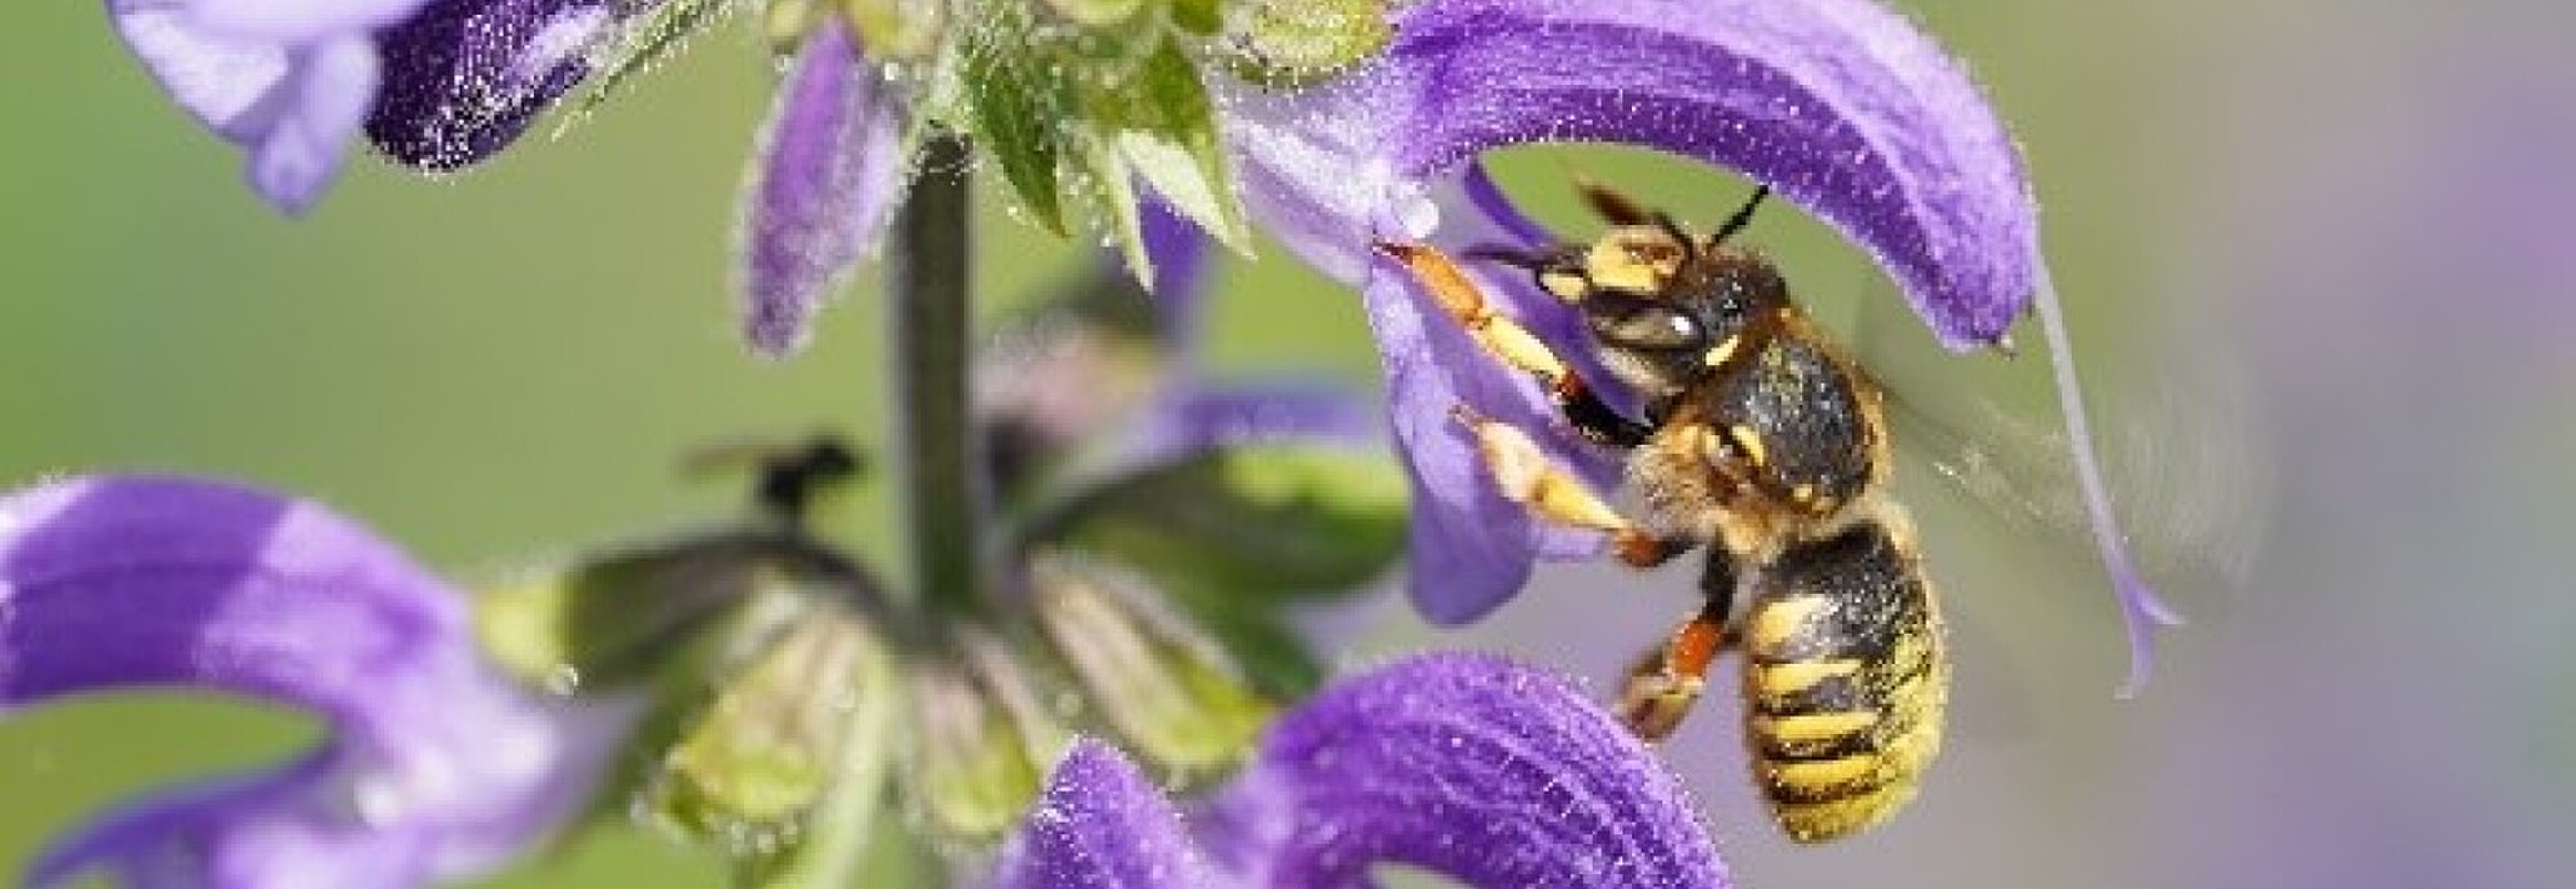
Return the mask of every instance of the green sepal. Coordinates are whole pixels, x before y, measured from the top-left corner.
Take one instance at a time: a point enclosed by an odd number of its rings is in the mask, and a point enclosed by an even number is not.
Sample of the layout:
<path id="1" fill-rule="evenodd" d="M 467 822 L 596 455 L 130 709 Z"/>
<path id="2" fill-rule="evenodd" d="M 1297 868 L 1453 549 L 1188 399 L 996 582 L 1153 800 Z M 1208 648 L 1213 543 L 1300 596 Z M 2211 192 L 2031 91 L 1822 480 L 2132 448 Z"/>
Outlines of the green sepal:
<path id="1" fill-rule="evenodd" d="M 1144 0 L 1043 0 L 1045 6 L 1067 19 L 1082 25 L 1095 27 L 1113 25 L 1128 21 L 1145 5 Z"/>
<path id="2" fill-rule="evenodd" d="M 623 686 L 671 671 L 670 650 L 716 625 L 762 588 L 785 581 L 786 563 L 775 542 L 752 533 L 727 531 L 591 558 L 561 572 L 543 574 L 492 589 L 476 601 L 477 635 L 490 657 L 526 684 L 566 694 L 589 688 Z"/>
<path id="3" fill-rule="evenodd" d="M 887 805 L 885 792 L 889 765 L 899 744 L 901 695 L 891 655 L 872 640 L 852 665 L 850 691 L 839 716 L 839 748 L 820 799 L 807 808 L 794 842 L 736 859 L 735 885 L 763 889 L 837 889 L 860 884 L 860 875 L 885 876 L 869 865 L 892 857 L 884 847 L 901 838 L 899 822 L 878 818 Z"/>
<path id="4" fill-rule="evenodd" d="M 884 748 L 886 720 L 864 724 L 870 735 L 850 738 L 852 708 L 883 706 L 865 699 L 863 675 L 886 657 L 866 626 L 839 613 L 812 614 L 788 627 L 743 668 L 723 679 L 711 700 L 667 752 L 645 799 L 648 811 L 659 822 L 715 843 L 736 861 L 764 860 L 794 847 L 806 832 L 808 817 L 838 779 L 844 759 L 884 754 L 850 750 L 850 745 Z"/>
<path id="5" fill-rule="evenodd" d="M 1408 492 L 1401 471 L 1382 455 L 1329 445 L 1266 443 L 1219 449 L 1147 469 L 1099 486 L 1032 529 L 1036 542 L 1068 544 L 1144 570 L 1166 586 L 1181 590 L 1215 590 L 1229 596 L 1274 599 L 1346 593 L 1378 577 L 1403 553 Z"/>
<path id="6" fill-rule="evenodd" d="M 1151 286 L 1155 271 L 1143 234 L 1139 200 L 1125 162 L 1116 149 L 1117 135 L 1092 127 L 1080 135 L 1078 154 L 1083 171 L 1080 180 L 1090 192 L 1091 199 L 1105 217 L 1102 223 L 1117 246 L 1125 267 L 1132 279 L 1141 286 Z"/>
<path id="7" fill-rule="evenodd" d="M 585 117 L 623 91 L 633 79 L 675 56 L 696 33 L 728 16 L 740 5 L 730 0 L 667 0 L 619 27 L 619 34 L 581 98 L 570 104 L 557 131 Z"/>
<path id="8" fill-rule="evenodd" d="M 1091 707 L 1132 747 L 1159 764 L 1174 770 L 1203 773 L 1241 759 L 1277 707 L 1255 692 L 1218 640 L 1168 604 L 1141 576 L 1067 552 L 1034 555 L 1029 568 L 1035 610 L 1056 652 L 1087 692 Z"/>
<path id="9" fill-rule="evenodd" d="M 1204 36 L 1215 34 L 1223 27 L 1225 0 L 1169 0 L 1168 13 L 1171 22 L 1175 27 L 1192 34 Z"/>
<path id="10" fill-rule="evenodd" d="M 1292 87 L 1308 85 L 1344 73 L 1381 52 L 1393 37 L 1388 0 L 1246 0 L 1225 40 L 1230 69 L 1240 78 L 1269 86 Z"/>
<path id="11" fill-rule="evenodd" d="M 844 16 L 858 34 L 869 59 L 879 61 L 919 59 L 934 50 L 947 25 L 947 5 L 945 0 L 836 0 Z"/>
<path id="12" fill-rule="evenodd" d="M 972 843 L 991 843 L 1017 824 L 1039 793 L 1045 773 L 1072 737 L 1047 714 L 1028 675 L 1007 647 L 975 630 L 958 631 L 956 657 L 921 658 L 907 663 L 905 673 L 913 712 L 904 774 L 909 782 L 906 800 L 917 809 L 921 822 L 945 838 Z"/>
<path id="13" fill-rule="evenodd" d="M 1110 133 L 1120 156 L 1171 206 L 1231 249 L 1248 255 L 1250 239 L 1211 99 L 1194 64 L 1175 38 L 1165 37 L 1128 77 L 1116 82 L 1093 84 L 1084 101 L 1091 125 Z"/>
<path id="14" fill-rule="evenodd" d="M 1059 236 L 1066 235 L 1059 180 L 1064 131 L 1061 124 L 1074 110 L 1062 73 L 1052 68 L 1044 54 L 1033 51 L 1034 29 L 1025 10 L 1013 3 L 986 4 L 983 32 L 965 41 L 961 74 L 964 97 L 979 144 L 995 158 L 1022 205 L 1036 222 Z"/>

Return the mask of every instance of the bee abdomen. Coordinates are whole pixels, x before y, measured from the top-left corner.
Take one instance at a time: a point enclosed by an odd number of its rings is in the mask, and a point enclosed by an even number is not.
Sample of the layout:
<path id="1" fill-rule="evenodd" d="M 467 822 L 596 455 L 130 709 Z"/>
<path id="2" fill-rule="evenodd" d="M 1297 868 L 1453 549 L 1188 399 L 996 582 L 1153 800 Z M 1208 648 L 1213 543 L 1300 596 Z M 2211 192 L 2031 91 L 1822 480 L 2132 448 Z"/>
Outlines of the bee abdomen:
<path id="1" fill-rule="evenodd" d="M 1936 608 L 1902 525 L 1903 517 L 1892 513 L 1860 524 L 1833 537 L 1793 547 L 1762 573 L 1746 618 L 1746 739 L 1756 777 L 1784 831 L 1802 843 L 1827 840 L 1867 828 L 1891 816 L 1913 798 L 1922 773 L 1939 748 L 1948 670 Z"/>

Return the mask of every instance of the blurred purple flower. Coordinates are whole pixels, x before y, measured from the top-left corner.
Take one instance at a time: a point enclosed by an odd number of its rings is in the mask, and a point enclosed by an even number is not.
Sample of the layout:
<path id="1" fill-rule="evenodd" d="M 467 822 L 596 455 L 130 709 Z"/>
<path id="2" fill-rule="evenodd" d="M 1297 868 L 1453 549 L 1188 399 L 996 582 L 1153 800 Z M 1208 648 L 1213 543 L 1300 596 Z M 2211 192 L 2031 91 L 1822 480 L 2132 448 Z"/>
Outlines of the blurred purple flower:
<path id="1" fill-rule="evenodd" d="M 1333 685 L 1273 725 L 1252 764 L 1197 813 L 1195 829 L 1121 754 L 1094 742 L 1077 743 L 1056 768 L 1038 809 L 1003 851 L 996 883 L 1003 889 L 1160 889 L 1164 887 L 1336 887 L 1369 885 L 1370 869 L 1381 862 L 1416 866 L 1485 887 L 1724 887 L 1732 884 L 1717 851 L 1675 779 L 1628 733 L 1566 682 L 1492 657 L 1453 654 L 1416 657 Z"/>
<path id="2" fill-rule="evenodd" d="M 196 783 L 136 800 L 74 832 L 30 865 L 25 880 L 43 887 L 104 867 L 137 887 L 407 886 L 479 873 L 542 836 L 583 802 L 621 717 L 610 709 L 567 710 L 528 698 L 484 666 L 474 645 L 462 598 L 368 531 L 319 506 L 224 483 L 169 478 L 101 477 L 51 483 L 0 497 L 0 710 L 92 691 L 168 685 L 245 695 L 314 711 L 333 729 L 324 743 L 277 768 Z"/>
<path id="3" fill-rule="evenodd" d="M 255 190 L 287 214 L 303 213 L 338 176 L 348 146 L 364 127 L 387 152 L 407 162 L 436 169 L 454 166 L 508 142 L 535 112 L 580 78 L 587 69 L 577 53 L 610 15 L 607 0 L 110 0 L 107 6 L 118 32 L 168 94 L 200 122 L 250 153 L 246 174 Z"/>
<path id="4" fill-rule="evenodd" d="M 286 213 L 300 213 L 312 204 L 338 174 L 346 144 L 359 130 L 381 80 L 381 65 L 370 31 L 412 14 L 425 0 L 108 0 L 107 8 L 121 37 L 165 90 L 188 114 L 249 153 L 246 174 L 254 189 Z"/>

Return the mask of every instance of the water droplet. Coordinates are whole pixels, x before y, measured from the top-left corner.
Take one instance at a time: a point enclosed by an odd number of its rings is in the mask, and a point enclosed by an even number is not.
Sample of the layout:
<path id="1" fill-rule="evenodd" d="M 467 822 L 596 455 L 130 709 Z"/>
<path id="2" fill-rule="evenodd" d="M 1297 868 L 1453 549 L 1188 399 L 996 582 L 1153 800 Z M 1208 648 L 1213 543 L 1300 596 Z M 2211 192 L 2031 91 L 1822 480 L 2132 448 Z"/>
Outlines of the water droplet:
<path id="1" fill-rule="evenodd" d="M 567 664 L 556 666 L 545 678 L 544 686 L 547 692 L 559 696 L 569 697 L 579 692 L 583 677 L 577 667 Z"/>

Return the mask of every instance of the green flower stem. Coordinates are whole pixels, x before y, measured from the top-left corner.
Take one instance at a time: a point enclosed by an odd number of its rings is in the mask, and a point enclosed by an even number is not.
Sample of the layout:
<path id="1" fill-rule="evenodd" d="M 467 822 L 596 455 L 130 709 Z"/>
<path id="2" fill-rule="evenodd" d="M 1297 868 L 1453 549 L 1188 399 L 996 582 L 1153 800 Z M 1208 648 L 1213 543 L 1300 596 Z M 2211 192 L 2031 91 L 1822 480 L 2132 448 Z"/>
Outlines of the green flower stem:
<path id="1" fill-rule="evenodd" d="M 979 609 L 993 574 L 988 570 L 993 550 L 982 537 L 990 501 L 980 442 L 973 433 L 969 378 L 972 313 L 970 286 L 972 243 L 969 145 L 957 135 L 941 132 L 927 136 L 919 158 L 921 171 L 896 219 L 888 260 L 891 349 L 899 419 L 898 478 L 915 592 L 931 608 L 963 612 Z"/>

